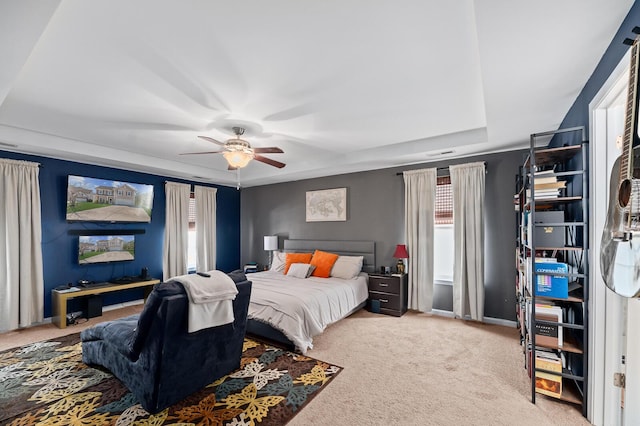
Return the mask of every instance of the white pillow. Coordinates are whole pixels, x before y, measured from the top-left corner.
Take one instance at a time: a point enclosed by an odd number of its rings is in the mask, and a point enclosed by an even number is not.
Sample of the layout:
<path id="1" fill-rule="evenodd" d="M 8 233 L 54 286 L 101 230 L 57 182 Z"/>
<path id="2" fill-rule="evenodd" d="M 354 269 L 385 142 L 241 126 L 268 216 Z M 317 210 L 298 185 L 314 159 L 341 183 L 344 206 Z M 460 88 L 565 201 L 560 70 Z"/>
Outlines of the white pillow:
<path id="1" fill-rule="evenodd" d="M 279 273 L 284 273 L 286 261 L 286 253 L 277 251 L 273 251 L 272 263 L 270 269 L 270 271 L 281 272 Z"/>
<path id="2" fill-rule="evenodd" d="M 333 277 L 345 279 L 352 279 L 356 277 L 360 272 L 362 268 L 363 262 L 363 256 L 339 256 L 332 268 L 330 276 Z"/>
<path id="3" fill-rule="evenodd" d="M 298 278 L 308 278 L 312 273 L 316 266 L 310 264 L 300 263 L 291 264 L 287 273 L 287 276 L 290 276 Z"/>

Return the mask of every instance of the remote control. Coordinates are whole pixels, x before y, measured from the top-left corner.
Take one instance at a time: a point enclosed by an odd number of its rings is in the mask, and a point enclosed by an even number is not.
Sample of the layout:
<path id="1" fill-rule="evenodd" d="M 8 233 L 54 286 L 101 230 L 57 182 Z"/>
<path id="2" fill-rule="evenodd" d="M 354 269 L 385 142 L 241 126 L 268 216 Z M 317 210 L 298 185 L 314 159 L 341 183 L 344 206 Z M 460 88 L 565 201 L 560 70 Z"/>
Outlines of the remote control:
<path id="1" fill-rule="evenodd" d="M 197 272 L 197 275 L 199 275 L 203 277 L 209 277 L 212 275 L 202 272 Z"/>

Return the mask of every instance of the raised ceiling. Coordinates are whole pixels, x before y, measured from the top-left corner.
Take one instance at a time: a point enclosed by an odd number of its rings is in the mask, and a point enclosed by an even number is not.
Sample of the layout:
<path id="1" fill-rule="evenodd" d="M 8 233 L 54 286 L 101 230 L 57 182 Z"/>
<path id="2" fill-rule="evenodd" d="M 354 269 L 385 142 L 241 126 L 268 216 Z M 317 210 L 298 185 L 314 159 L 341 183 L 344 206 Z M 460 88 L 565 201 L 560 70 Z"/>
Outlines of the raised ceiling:
<path id="1" fill-rule="evenodd" d="M 325 1 L 259 0 L 237 1 L 72 1 L 8 0 L 0 4 L 0 149 L 47 156 L 226 185 L 252 186 L 403 165 L 526 147 L 529 133 L 556 129 L 602 56 L 634 1 L 629 0 L 443 1 L 410 0 L 373 2 L 364 0 Z M 255 147 L 279 146 L 285 153 L 265 155 L 287 164 L 282 170 L 254 161 L 238 173 L 229 171 L 222 155 L 178 155 L 185 152 L 217 150 L 217 146 L 197 137 L 203 135 L 224 141 L 233 135 L 231 127 L 239 125 L 247 129 L 244 137 Z"/>

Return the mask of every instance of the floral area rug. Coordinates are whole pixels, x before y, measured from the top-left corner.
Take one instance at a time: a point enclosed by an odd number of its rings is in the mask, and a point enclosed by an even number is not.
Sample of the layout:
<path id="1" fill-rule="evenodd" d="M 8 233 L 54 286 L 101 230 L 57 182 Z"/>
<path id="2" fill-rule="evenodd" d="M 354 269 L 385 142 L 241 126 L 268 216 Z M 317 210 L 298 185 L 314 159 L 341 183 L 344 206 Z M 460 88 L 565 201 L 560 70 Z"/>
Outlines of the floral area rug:
<path id="1" fill-rule="evenodd" d="M 144 410 L 124 385 L 107 371 L 87 366 L 81 361 L 82 349 L 78 334 L 63 337 L 0 352 L 0 424 L 17 425 L 124 425 L 139 424 L 160 425 L 165 424 L 244 425 L 284 425 L 341 371 L 340 367 L 245 338 L 240 369 L 218 380 L 162 412 L 152 415 Z"/>

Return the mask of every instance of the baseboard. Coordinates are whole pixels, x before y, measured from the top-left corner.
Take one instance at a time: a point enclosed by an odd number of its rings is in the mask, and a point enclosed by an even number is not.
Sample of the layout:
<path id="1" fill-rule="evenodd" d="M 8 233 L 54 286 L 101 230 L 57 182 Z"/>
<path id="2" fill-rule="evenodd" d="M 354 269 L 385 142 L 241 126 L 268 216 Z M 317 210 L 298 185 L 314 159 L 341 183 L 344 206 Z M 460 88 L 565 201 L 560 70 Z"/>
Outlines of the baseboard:
<path id="1" fill-rule="evenodd" d="M 125 307 L 137 305 L 141 304 L 145 304 L 143 299 L 138 299 L 136 300 L 114 304 L 106 306 L 103 306 L 103 311 L 108 311 L 118 309 Z"/>
<path id="2" fill-rule="evenodd" d="M 34 323 L 28 326 L 24 327 L 20 327 L 17 329 L 16 330 L 28 328 L 30 327 L 47 324 L 52 322 L 52 318 L 51 317 L 47 317 L 42 320 L 42 321 Z M 11 331 L 15 331 L 15 330 L 11 330 Z"/>
<path id="3" fill-rule="evenodd" d="M 518 324 L 516 321 L 508 320 L 499 318 L 485 317 L 483 322 L 484 322 L 488 324 L 505 326 L 513 328 L 517 328 Z"/>
<path id="4" fill-rule="evenodd" d="M 484 317 L 483 322 L 487 324 L 495 325 L 499 325 L 509 327 L 516 328 L 518 324 L 516 321 L 509 320 L 498 318 L 488 317 Z M 453 318 L 455 317 L 452 311 L 441 310 L 437 309 L 433 309 L 432 312 L 433 314 L 446 317 Z M 471 316 L 467 315 L 465 317 L 466 320 L 471 320 Z"/>
<path id="5" fill-rule="evenodd" d="M 454 315 L 452 311 L 449 311 L 437 309 L 432 309 L 432 313 L 436 315 L 445 317 L 454 318 Z"/>

